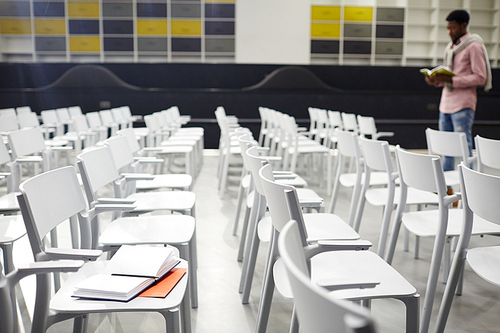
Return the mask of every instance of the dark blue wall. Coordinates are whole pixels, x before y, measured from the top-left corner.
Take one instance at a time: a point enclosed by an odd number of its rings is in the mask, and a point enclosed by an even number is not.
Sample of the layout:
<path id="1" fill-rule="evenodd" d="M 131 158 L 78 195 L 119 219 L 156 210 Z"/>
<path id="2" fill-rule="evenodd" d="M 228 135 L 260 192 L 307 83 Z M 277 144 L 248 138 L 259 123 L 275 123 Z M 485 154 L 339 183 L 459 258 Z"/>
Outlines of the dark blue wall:
<path id="1" fill-rule="evenodd" d="M 217 147 L 218 131 L 213 112 L 218 105 L 225 106 L 227 114 L 234 114 L 257 133 L 259 126 L 258 106 L 266 106 L 293 115 L 306 126 L 308 117 L 307 108 L 310 106 L 374 116 L 380 131 L 392 131 L 397 134 L 389 141 L 407 148 L 425 148 L 424 128 L 437 126 L 437 108 L 441 90 L 427 86 L 417 68 L 399 67 L 304 66 L 329 86 L 341 89 L 336 91 L 298 89 L 294 90 L 248 90 L 244 88 L 256 85 L 281 66 L 273 65 L 211 64 L 98 64 L 111 71 L 128 84 L 139 87 L 133 90 L 122 88 L 83 88 L 79 89 L 43 88 L 55 81 L 76 64 L 22 64 L 0 63 L 0 108 L 30 105 L 34 111 L 74 105 L 80 105 L 85 112 L 98 110 L 109 101 L 109 107 L 128 105 L 134 114 L 148 114 L 177 104 L 183 114 L 190 114 L 194 120 L 192 124 L 203 126 L 207 129 L 206 147 L 211 148 Z M 480 92 L 474 132 L 487 137 L 500 139 L 500 70 L 494 70 L 493 90 L 487 94 Z"/>

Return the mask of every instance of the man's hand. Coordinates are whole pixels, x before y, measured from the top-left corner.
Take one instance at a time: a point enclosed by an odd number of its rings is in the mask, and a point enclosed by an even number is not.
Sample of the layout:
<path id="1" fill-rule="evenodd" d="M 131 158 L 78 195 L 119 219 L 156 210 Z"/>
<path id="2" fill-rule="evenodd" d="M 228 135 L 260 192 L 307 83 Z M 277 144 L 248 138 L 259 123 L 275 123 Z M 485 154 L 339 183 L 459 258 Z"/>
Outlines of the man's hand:
<path id="1" fill-rule="evenodd" d="M 428 76 L 426 75 L 425 79 L 426 83 L 430 85 L 437 86 L 441 84 L 441 83 L 452 82 L 452 77 L 447 75 L 439 74 L 435 74 L 437 75 Z"/>
<path id="2" fill-rule="evenodd" d="M 442 74 L 438 74 L 433 77 L 433 78 L 435 81 L 441 83 L 452 82 L 452 77 L 447 75 Z"/>
<path id="3" fill-rule="evenodd" d="M 435 78 L 436 78 L 436 76 L 432 76 L 426 75 L 425 78 L 426 83 L 429 85 L 436 86 L 438 83 Z"/>

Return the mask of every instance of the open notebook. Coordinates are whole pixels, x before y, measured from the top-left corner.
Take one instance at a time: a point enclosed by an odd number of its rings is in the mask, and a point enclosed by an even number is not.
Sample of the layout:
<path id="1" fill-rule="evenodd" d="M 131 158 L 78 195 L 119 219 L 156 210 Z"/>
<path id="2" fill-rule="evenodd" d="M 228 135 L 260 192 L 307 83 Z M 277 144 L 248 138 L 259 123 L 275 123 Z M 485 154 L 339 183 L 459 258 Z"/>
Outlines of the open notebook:
<path id="1" fill-rule="evenodd" d="M 176 256 L 172 248 L 164 247 L 148 247 L 123 245 L 115 254 L 107 265 L 105 273 L 94 275 L 86 279 L 75 286 L 73 296 L 82 298 L 101 299 L 123 301 L 127 301 L 131 299 L 165 275 L 180 262 Z"/>

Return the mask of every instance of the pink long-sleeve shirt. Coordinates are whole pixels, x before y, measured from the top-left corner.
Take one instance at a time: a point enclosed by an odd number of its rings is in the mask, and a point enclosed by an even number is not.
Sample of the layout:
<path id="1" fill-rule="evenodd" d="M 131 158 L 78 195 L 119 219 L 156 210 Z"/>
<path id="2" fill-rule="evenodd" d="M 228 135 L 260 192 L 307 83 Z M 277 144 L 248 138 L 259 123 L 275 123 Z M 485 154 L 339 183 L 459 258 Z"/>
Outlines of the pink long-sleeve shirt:
<path id="1" fill-rule="evenodd" d="M 475 111 L 476 110 L 477 96 L 476 87 L 485 84 L 487 77 L 487 71 L 483 49 L 481 44 L 477 42 L 473 42 L 455 55 L 453 61 L 453 72 L 457 75 L 452 78 L 452 91 L 443 88 L 439 109 L 442 113 L 454 113 L 466 108 L 470 108 Z M 469 33 L 459 38 L 453 49 L 462 41 L 468 37 Z"/>

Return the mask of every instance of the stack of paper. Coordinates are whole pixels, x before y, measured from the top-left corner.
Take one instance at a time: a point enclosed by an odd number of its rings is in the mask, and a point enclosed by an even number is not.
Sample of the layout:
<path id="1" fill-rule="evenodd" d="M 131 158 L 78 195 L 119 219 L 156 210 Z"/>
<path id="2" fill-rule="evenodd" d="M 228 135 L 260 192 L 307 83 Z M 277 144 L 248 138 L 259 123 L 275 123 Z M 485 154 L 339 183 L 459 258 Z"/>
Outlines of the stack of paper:
<path id="1" fill-rule="evenodd" d="M 149 247 L 129 246 L 125 245 L 120 248 L 109 262 L 107 266 L 105 274 L 98 274 L 90 277 L 78 284 L 75 288 L 73 296 L 83 298 L 102 299 L 123 301 L 127 301 L 134 297 L 161 278 L 179 263 L 178 259 L 175 255 L 173 249 L 165 247 Z"/>

